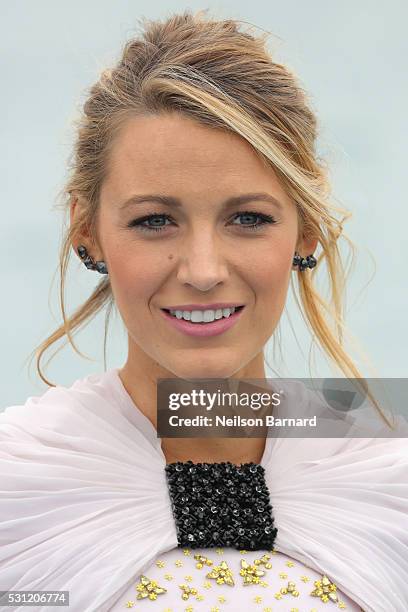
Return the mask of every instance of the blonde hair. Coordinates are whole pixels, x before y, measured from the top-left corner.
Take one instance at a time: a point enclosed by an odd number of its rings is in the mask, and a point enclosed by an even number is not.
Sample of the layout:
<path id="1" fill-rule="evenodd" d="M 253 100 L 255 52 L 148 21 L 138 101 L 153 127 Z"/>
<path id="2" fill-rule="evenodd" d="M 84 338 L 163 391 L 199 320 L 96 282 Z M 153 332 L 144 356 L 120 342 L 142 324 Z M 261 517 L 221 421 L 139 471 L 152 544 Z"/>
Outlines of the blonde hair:
<path id="1" fill-rule="evenodd" d="M 274 62 L 266 48 L 267 33 L 257 37 L 241 30 L 236 19 L 214 20 L 205 16 L 206 10 L 193 13 L 188 10 L 181 14 L 174 14 L 162 21 L 141 20 L 146 23 L 143 32 L 126 43 L 120 59 L 113 68 L 104 70 L 99 79 L 90 89 L 79 120 L 69 180 L 65 186 L 63 208 L 68 212 L 72 198 L 80 196 L 86 205 L 64 236 L 60 254 L 60 301 L 63 323 L 34 350 L 38 375 L 48 386 L 55 386 L 43 375 L 41 364 L 43 353 L 64 336 L 80 355 L 71 335 L 106 306 L 104 349 L 110 313 L 114 302 L 108 275 L 102 278 L 91 295 L 71 316 L 67 316 L 64 303 L 66 274 L 72 247 L 85 226 L 93 241 L 97 241 L 96 223 L 101 185 L 104 179 L 115 134 L 124 121 L 131 116 L 176 112 L 191 118 L 204 125 L 223 129 L 239 135 L 252 145 L 255 152 L 267 167 L 272 167 L 297 208 L 299 221 L 299 236 L 317 239 L 321 249 L 315 269 L 292 274 L 292 288 L 296 294 L 293 276 L 296 276 L 300 299 L 297 303 L 305 320 L 325 352 L 347 377 L 363 378 L 343 346 L 344 321 L 342 300 L 347 276 L 338 247 L 339 236 L 345 238 L 354 253 L 354 244 L 343 234 L 343 223 L 351 215 L 348 211 L 329 202 L 330 190 L 326 163 L 316 155 L 317 122 L 303 90 L 288 67 Z M 316 276 L 322 264 L 326 263 L 330 294 L 327 302 L 316 288 Z"/>

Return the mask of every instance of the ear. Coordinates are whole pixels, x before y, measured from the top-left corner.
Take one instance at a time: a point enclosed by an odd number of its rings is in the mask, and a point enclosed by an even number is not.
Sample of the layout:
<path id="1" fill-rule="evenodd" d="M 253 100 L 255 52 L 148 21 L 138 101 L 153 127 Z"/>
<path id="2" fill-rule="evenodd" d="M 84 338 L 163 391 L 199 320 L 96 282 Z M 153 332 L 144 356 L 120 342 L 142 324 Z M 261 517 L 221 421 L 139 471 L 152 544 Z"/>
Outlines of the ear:
<path id="1" fill-rule="evenodd" d="M 75 218 L 77 205 L 78 203 L 78 199 L 76 195 L 71 194 L 70 203 L 70 224 L 72 227 Z"/>
<path id="2" fill-rule="evenodd" d="M 309 255 L 313 255 L 317 247 L 318 242 L 317 238 L 310 238 L 308 239 L 303 239 L 300 244 L 298 249 L 297 249 L 300 254 L 304 257 L 308 256 Z"/>
<path id="3" fill-rule="evenodd" d="M 73 238 L 73 247 L 76 252 L 78 246 L 82 244 L 90 251 L 92 249 L 93 243 L 89 232 L 85 223 L 83 225 L 76 235 Z M 79 220 L 80 217 L 83 212 L 80 201 L 79 196 L 72 194 L 70 204 L 70 223 L 72 228 L 73 223 Z"/>

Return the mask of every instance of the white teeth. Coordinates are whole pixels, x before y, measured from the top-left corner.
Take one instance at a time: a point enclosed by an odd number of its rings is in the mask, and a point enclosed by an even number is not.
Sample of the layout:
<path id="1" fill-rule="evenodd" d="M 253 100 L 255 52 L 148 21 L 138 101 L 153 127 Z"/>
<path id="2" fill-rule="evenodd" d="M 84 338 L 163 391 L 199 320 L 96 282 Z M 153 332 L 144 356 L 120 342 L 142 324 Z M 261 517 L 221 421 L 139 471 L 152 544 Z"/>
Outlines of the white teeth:
<path id="1" fill-rule="evenodd" d="M 191 314 L 191 322 L 198 323 L 198 322 L 202 322 L 204 321 L 204 317 L 205 311 L 204 312 L 200 311 L 192 311 Z"/>
<path id="2" fill-rule="evenodd" d="M 203 322 L 207 323 L 210 322 L 214 321 L 215 317 L 215 312 L 211 310 L 205 310 L 203 314 Z"/>
<path id="3" fill-rule="evenodd" d="M 170 313 L 180 319 L 182 318 L 186 320 L 194 323 L 198 323 L 202 322 L 207 323 L 223 317 L 227 318 L 236 311 L 236 307 L 228 308 L 214 310 L 208 310 L 202 311 L 198 310 L 188 311 L 174 310 L 170 310 Z"/>

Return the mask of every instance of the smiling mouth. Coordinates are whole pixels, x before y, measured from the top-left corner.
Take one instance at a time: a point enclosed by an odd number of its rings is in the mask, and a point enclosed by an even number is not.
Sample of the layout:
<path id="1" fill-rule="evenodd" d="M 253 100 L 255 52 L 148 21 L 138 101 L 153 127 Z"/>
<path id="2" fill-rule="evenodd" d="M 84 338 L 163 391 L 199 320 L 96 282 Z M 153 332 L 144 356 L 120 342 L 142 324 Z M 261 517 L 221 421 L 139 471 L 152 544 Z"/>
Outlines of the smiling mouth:
<path id="1" fill-rule="evenodd" d="M 194 322 L 194 323 L 183 318 L 177 320 L 182 320 L 187 323 L 191 323 L 193 325 L 210 325 L 219 321 L 233 317 L 237 313 L 241 311 L 244 307 L 244 305 L 236 307 L 234 313 L 227 317 L 222 316 L 220 319 L 214 319 L 213 321 L 209 322 L 202 321 L 200 322 Z M 172 317 L 176 318 L 177 319 L 178 318 L 173 315 L 172 315 L 169 309 L 162 308 L 161 310 L 167 313 Z"/>

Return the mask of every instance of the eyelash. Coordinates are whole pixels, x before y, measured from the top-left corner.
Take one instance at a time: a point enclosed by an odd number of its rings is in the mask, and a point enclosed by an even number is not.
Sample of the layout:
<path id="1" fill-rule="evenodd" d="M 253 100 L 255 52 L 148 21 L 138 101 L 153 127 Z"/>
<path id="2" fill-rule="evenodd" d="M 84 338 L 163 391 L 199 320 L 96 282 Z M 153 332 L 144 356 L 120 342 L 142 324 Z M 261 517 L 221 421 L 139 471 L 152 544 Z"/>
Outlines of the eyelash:
<path id="1" fill-rule="evenodd" d="M 142 222 L 149 221 L 152 219 L 163 218 L 170 220 L 172 220 L 170 216 L 166 214 L 156 213 L 152 213 L 152 214 L 138 219 L 132 220 L 128 225 L 128 227 L 137 227 L 138 230 L 150 232 L 160 232 L 167 226 L 157 227 L 142 226 Z M 240 226 L 255 232 L 267 224 L 275 224 L 278 222 L 270 215 L 269 215 L 252 211 L 243 211 L 235 215 L 234 219 L 247 215 L 253 216 L 262 219 L 261 223 L 249 225 L 242 225 Z"/>

